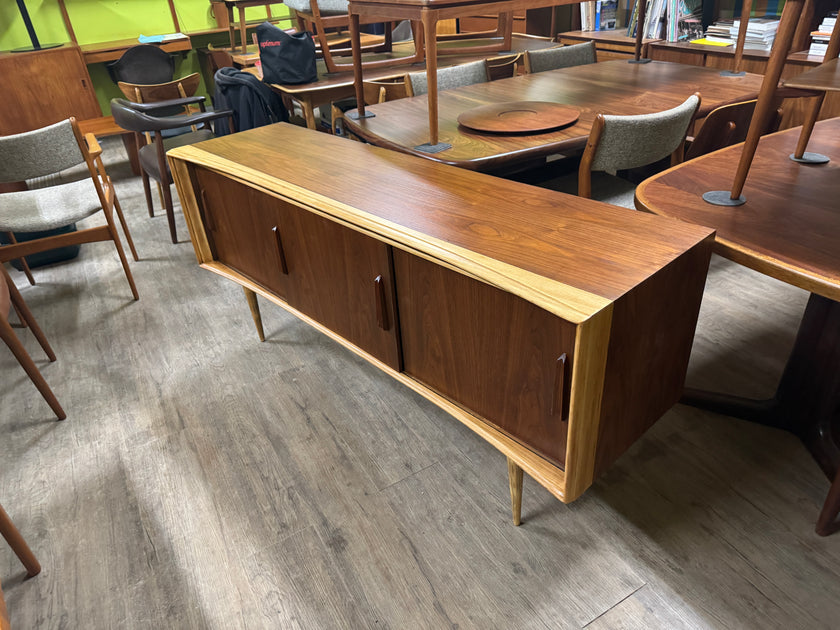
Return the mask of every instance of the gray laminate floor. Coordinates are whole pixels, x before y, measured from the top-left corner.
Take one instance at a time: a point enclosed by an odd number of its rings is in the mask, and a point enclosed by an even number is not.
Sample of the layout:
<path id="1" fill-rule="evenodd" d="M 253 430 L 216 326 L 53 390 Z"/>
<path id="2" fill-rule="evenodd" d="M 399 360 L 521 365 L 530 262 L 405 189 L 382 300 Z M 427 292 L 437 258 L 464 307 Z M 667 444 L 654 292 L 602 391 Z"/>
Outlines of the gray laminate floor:
<path id="1" fill-rule="evenodd" d="M 577 502 L 565 506 L 526 478 L 522 527 L 510 526 L 506 459 L 434 406 L 281 310 L 263 302 L 267 341 L 259 344 L 241 289 L 197 267 L 181 214 L 177 215 L 182 243 L 170 244 L 164 216 L 148 218 L 138 181 L 129 177 L 119 143 L 105 147 L 142 259 L 133 266 L 142 300 L 133 302 L 111 244 L 85 245 L 79 259 L 35 272 L 38 284 L 30 288 L 20 272 L 11 272 L 59 357 L 48 364 L 29 331 L 18 330 L 70 417 L 59 424 L 9 353 L 0 347 L 0 499 L 44 565 L 41 575 L 23 582 L 23 569 L 5 545 L 0 545 L 0 574 L 14 628 L 352 628 L 840 628 L 840 535 L 819 539 L 812 528 L 829 484 L 798 440 L 788 434 L 676 405 Z M 805 303 L 805 293 L 715 258 L 709 280 L 688 383 L 760 396 L 773 390 Z"/>

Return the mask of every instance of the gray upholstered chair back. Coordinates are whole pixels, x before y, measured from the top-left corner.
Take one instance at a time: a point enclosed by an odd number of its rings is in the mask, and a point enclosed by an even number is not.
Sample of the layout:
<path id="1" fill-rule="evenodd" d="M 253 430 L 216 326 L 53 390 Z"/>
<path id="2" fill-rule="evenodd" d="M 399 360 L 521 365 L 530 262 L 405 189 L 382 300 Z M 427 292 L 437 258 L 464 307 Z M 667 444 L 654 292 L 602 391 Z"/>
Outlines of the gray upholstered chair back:
<path id="1" fill-rule="evenodd" d="M 69 119 L 37 130 L 6 136 L 0 136 L 0 182 L 16 182 L 46 176 L 72 167 L 84 162 L 84 157 L 80 149 Z"/>
<path id="2" fill-rule="evenodd" d="M 596 51 L 594 41 L 584 43 L 559 47 L 527 51 L 525 55 L 525 67 L 527 73 L 536 73 L 556 69 L 589 64 L 596 62 Z"/>
<path id="3" fill-rule="evenodd" d="M 457 65 L 437 70 L 437 80 L 438 90 L 451 89 L 488 81 L 487 63 L 483 60 Z M 428 92 L 426 72 L 409 73 L 408 77 L 411 87 L 412 95 L 417 96 Z"/>
<path id="4" fill-rule="evenodd" d="M 630 116 L 620 116 L 604 115 L 604 127 L 591 166 L 591 171 L 604 171 L 613 172 L 617 170 L 635 168 L 653 163 L 673 153 L 685 139 L 688 127 L 699 105 L 699 97 L 693 94 L 682 104 L 670 110 L 649 114 Z"/>
<path id="5" fill-rule="evenodd" d="M 344 14 L 348 13 L 349 4 L 348 0 L 318 0 L 317 4 L 319 11 L 322 15 Z M 307 13 L 311 13 L 311 6 L 309 0 L 289 0 L 288 2 L 284 1 L 284 4 L 291 9 Z"/>

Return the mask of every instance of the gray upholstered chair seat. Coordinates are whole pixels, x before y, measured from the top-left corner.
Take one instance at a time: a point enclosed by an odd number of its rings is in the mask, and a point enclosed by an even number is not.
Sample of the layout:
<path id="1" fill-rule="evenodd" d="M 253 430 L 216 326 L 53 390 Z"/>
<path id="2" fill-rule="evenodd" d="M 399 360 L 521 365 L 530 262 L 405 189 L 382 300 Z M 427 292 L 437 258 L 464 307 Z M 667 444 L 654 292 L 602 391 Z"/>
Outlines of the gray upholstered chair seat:
<path id="1" fill-rule="evenodd" d="M 636 185 L 625 179 L 602 172 L 591 172 L 592 188 L 592 199 L 619 206 L 635 209 L 634 197 Z M 578 194 L 578 173 L 576 172 L 549 181 L 540 185 L 543 187 L 574 195 Z"/>
<path id="2" fill-rule="evenodd" d="M 322 15 L 330 15 L 347 14 L 349 6 L 348 0 L 318 0 L 317 5 L 319 10 Z M 290 0 L 283 3 L 293 10 L 307 12 L 311 12 L 311 6 L 309 0 Z"/>
<path id="3" fill-rule="evenodd" d="M 95 186 L 89 176 L 85 180 L 34 190 L 6 193 L 2 197 L 2 212 L 0 212 L 0 232 L 37 232 L 55 229 L 69 225 L 88 217 L 100 211 L 101 207 Z"/>
<path id="4" fill-rule="evenodd" d="M 185 146 L 213 138 L 214 136 L 210 130 L 204 129 L 169 138 L 164 139 L 163 144 L 165 151 L 181 146 Z M 158 163 L 156 146 L 153 144 L 148 144 L 139 150 L 139 159 L 142 167 L 154 180 L 161 181 L 161 175 Z"/>

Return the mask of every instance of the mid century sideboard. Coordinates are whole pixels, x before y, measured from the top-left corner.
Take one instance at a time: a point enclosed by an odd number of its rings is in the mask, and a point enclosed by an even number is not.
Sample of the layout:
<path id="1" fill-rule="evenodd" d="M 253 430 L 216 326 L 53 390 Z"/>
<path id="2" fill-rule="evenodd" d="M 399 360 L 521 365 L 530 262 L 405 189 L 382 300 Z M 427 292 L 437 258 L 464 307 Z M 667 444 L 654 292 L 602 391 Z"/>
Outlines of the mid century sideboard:
<path id="1" fill-rule="evenodd" d="M 712 230 L 451 167 L 281 123 L 172 150 L 169 158 L 199 263 L 297 315 L 438 405 L 507 456 L 515 523 L 519 521 L 523 470 L 565 503 L 573 500 L 680 398 L 710 256 Z"/>

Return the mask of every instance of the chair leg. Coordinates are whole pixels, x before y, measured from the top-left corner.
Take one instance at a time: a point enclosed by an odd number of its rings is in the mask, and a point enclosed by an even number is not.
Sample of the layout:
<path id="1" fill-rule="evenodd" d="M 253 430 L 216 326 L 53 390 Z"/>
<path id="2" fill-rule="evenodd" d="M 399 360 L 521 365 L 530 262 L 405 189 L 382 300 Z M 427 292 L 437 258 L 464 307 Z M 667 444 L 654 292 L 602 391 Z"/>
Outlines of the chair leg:
<path id="1" fill-rule="evenodd" d="M 41 570 L 41 566 L 33 553 L 1 505 L 0 506 L 0 533 L 27 570 L 27 576 L 32 577 L 38 574 Z"/>
<path id="2" fill-rule="evenodd" d="M 60 421 L 66 419 L 66 414 L 60 405 L 57 399 L 16 335 L 10 325 L 6 318 L 0 318 L 0 337 L 6 344 L 12 352 L 49 405 Z"/>
<path id="3" fill-rule="evenodd" d="M 131 289 L 134 301 L 139 300 L 139 295 L 120 239 L 112 216 L 110 212 L 105 210 L 108 228 L 112 240 L 117 250 L 120 261 Z"/>
<path id="4" fill-rule="evenodd" d="M 56 357 L 47 339 L 21 295 L 19 291 L 12 281 L 4 269 L 0 266 L 0 271 L 5 277 L 10 297 L 10 300 L 22 322 L 24 327 L 28 325 L 47 356 L 51 362 L 56 361 Z"/>
<path id="5" fill-rule="evenodd" d="M 114 199 L 115 209 L 121 225 L 134 261 L 138 261 L 139 260 L 132 237 L 129 230 L 121 207 L 117 197 L 115 194 Z"/>
<path id="6" fill-rule="evenodd" d="M 18 259 L 21 265 L 22 269 L 31 286 L 36 284 L 33 276 L 26 260 L 25 257 L 20 257 L 22 258 Z M 6 236 L 11 244 L 16 244 L 17 242 L 15 238 L 14 233 L 10 232 L 5 232 Z"/>
<path id="7" fill-rule="evenodd" d="M 142 173 L 142 179 L 145 197 L 147 205 L 148 212 L 150 217 L 154 217 L 154 211 L 152 201 L 151 191 L 149 177 L 147 173 L 144 170 Z"/>
<path id="8" fill-rule="evenodd" d="M 823 536 L 827 536 L 840 528 L 840 524 L 835 522 L 840 511 L 840 469 L 839 469 L 831 486 L 818 519 L 815 530 L 818 535 Z"/>
<path id="9" fill-rule="evenodd" d="M 176 229 L 173 204 L 170 184 L 160 184 L 163 191 L 164 205 L 169 225 L 170 234 L 172 243 L 177 243 Z"/>

